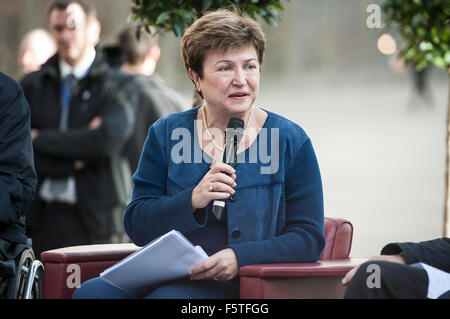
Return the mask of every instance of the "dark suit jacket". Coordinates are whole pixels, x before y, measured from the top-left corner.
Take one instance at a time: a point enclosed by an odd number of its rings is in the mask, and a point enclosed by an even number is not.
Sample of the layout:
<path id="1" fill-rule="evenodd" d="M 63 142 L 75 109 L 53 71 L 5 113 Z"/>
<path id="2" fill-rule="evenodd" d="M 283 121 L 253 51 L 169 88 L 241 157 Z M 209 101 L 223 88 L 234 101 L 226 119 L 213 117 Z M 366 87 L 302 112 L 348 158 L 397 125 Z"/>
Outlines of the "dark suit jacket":
<path id="1" fill-rule="evenodd" d="M 129 77 L 133 80 L 133 86 L 132 97 L 136 97 L 135 109 L 136 118 L 134 130 L 126 146 L 125 151 L 127 157 L 129 161 L 132 172 L 136 171 L 144 144 L 148 134 L 149 127 L 161 117 L 170 113 L 182 111 L 184 109 L 181 95 L 165 83 L 156 73 L 151 76 L 137 75 Z"/>
<path id="2" fill-rule="evenodd" d="M 25 216 L 32 203 L 37 180 L 33 159 L 33 152 L 30 131 L 30 110 L 21 88 L 17 82 L 0 72 L 0 274 L 13 274 L 15 270 L 14 258 L 27 246 L 27 238 L 25 234 Z"/>
<path id="3" fill-rule="evenodd" d="M 115 229 L 112 213 L 112 208 L 118 205 L 125 205 L 129 198 L 130 171 L 122 155 L 123 147 L 133 128 L 134 118 L 132 107 L 127 100 L 127 81 L 113 73 L 108 65 L 104 62 L 98 52 L 96 58 L 87 76 L 79 81 L 71 99 L 71 106 L 69 116 L 68 131 L 63 132 L 59 130 L 62 105 L 61 100 L 61 83 L 58 59 L 57 55 L 50 58 L 40 71 L 29 74 L 21 82 L 26 96 L 30 104 L 32 117 L 31 127 L 39 130 L 39 134 L 34 141 L 35 163 L 39 179 L 38 190 L 43 180 L 48 177 L 65 177 L 74 176 L 76 180 L 78 203 L 82 220 L 90 232 L 102 236 L 112 233 Z M 103 120 L 99 129 L 89 130 L 88 126 L 92 119 L 99 116 Z M 87 164 L 83 170 L 74 170 L 74 163 L 77 159 Z M 38 216 L 38 212 L 33 210 L 31 215 L 33 222 Z"/>
<path id="4" fill-rule="evenodd" d="M 447 272 L 450 272 L 450 238 L 446 237 L 417 243 L 412 242 L 398 243 L 392 243 L 385 246 L 382 250 L 381 255 L 393 255 L 402 252 L 406 262 L 406 264 L 411 264 L 421 262 L 440 269 Z"/>

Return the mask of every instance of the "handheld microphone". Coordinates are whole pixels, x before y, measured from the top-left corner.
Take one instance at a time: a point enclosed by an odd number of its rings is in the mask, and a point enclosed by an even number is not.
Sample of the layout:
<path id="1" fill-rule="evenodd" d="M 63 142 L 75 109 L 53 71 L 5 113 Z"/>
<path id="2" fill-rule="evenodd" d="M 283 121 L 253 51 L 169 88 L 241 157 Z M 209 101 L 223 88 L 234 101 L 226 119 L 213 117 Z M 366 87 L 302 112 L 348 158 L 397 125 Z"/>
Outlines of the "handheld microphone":
<path id="1" fill-rule="evenodd" d="M 231 118 L 228 123 L 227 128 L 225 132 L 225 144 L 223 158 L 223 162 L 233 167 L 234 169 L 237 159 L 237 152 L 239 143 L 243 135 L 244 121 L 239 118 Z M 223 216 L 225 205 L 225 200 L 219 199 L 221 200 L 214 200 L 212 212 L 213 212 L 217 219 L 221 220 Z"/>

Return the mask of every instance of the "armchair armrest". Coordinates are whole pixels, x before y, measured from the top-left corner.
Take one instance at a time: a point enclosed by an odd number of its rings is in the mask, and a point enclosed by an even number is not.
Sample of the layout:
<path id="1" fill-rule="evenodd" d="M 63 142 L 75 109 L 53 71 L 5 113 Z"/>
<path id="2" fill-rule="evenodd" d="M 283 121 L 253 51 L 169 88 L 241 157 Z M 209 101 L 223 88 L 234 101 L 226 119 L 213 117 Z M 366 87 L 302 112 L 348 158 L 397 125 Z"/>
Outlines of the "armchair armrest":
<path id="1" fill-rule="evenodd" d="M 43 298 L 71 298 L 77 284 L 80 284 L 92 278 L 99 276 L 101 272 L 139 249 L 139 247 L 133 244 L 104 244 L 98 245 L 75 246 L 47 251 L 41 254 L 41 260 L 45 268 Z"/>
<path id="2" fill-rule="evenodd" d="M 131 243 L 125 243 L 123 244 L 104 244 L 94 245 L 74 246 L 63 248 L 46 251 L 41 254 L 41 260 L 44 262 L 53 262 L 55 263 L 68 262 L 74 263 L 79 262 L 102 261 L 120 260 L 141 248 Z"/>
<path id="3" fill-rule="evenodd" d="M 281 298 L 286 299 L 309 298 L 343 298 L 346 287 L 341 284 L 342 277 L 352 268 L 366 261 L 366 258 L 359 258 L 354 257 L 344 259 L 321 261 L 314 263 L 296 263 L 251 265 L 242 267 L 239 272 L 240 276 L 240 299 L 261 299 L 265 298 L 274 299 Z"/>

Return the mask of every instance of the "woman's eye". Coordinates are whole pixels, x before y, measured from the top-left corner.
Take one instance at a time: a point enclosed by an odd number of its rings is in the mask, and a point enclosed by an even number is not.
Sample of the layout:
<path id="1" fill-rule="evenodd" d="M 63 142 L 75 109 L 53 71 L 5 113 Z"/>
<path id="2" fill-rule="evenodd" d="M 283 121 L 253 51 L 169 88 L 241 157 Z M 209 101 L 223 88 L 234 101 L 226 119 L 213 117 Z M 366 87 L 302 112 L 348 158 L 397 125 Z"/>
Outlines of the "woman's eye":
<path id="1" fill-rule="evenodd" d="M 219 70 L 220 71 L 227 71 L 231 69 L 229 66 L 222 66 L 224 67 L 220 67 Z"/>
<path id="2" fill-rule="evenodd" d="M 250 64 L 252 65 L 247 65 L 246 68 L 249 69 L 256 69 L 256 65 Z"/>

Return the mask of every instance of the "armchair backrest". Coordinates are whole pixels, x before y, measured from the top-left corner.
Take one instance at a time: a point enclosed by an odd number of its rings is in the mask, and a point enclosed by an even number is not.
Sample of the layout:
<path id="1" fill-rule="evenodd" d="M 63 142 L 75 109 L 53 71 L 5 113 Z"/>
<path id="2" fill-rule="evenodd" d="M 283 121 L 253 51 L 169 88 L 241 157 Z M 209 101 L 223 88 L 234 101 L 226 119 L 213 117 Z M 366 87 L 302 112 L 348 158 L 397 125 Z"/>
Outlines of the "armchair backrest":
<path id="1" fill-rule="evenodd" d="M 347 258 L 349 257 L 352 244 L 353 231 L 353 227 L 351 223 L 345 219 L 333 217 L 325 217 L 325 235 L 326 245 L 322 253 L 320 260 L 331 260 Z"/>

